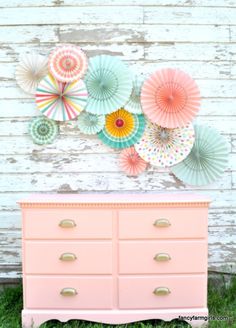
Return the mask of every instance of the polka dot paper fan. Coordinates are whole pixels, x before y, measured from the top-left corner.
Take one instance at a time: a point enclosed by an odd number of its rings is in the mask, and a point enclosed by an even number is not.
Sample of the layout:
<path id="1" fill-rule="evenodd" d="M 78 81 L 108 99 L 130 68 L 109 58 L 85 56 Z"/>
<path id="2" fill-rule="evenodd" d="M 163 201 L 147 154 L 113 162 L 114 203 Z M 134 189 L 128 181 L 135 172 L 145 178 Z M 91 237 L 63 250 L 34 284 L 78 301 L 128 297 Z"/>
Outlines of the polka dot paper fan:
<path id="1" fill-rule="evenodd" d="M 85 54 L 80 47 L 72 45 L 63 45 L 65 46 L 60 46 L 55 49 L 51 53 L 49 57 L 49 64 L 48 62 L 49 71 L 58 81 L 65 82 L 72 82 L 81 79 L 85 73 L 87 69 L 87 58 Z"/>
<path id="2" fill-rule="evenodd" d="M 147 122 L 146 128 L 142 137 L 139 142 L 135 144 L 135 148 L 139 155 L 147 162 L 154 166 L 161 167 L 168 167 L 180 162 L 189 154 L 193 146 L 194 140 L 194 127 L 190 124 L 182 128 L 171 129 L 167 129 L 157 125 L 151 122 Z"/>
<path id="3" fill-rule="evenodd" d="M 187 124 L 191 122 L 197 113 L 200 107 L 200 93 L 196 83 L 190 76 L 180 70 L 168 68 L 169 69 L 164 69 L 154 72 L 144 83 L 141 92 L 141 100 L 143 111 L 152 122 L 167 128 L 174 128 L 186 126 Z"/>

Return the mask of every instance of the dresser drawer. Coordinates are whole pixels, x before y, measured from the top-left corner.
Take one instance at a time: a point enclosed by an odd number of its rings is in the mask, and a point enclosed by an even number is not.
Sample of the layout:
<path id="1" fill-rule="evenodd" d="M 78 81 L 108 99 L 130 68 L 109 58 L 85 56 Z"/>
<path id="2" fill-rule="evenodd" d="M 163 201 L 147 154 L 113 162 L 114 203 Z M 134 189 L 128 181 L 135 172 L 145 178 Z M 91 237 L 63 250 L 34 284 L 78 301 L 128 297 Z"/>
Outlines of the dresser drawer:
<path id="1" fill-rule="evenodd" d="M 31 309 L 35 308 L 40 309 L 107 309 L 112 307 L 112 278 L 106 277 L 100 277 L 96 278 L 92 277 L 61 277 L 53 276 L 49 277 L 31 276 L 26 276 L 26 308 Z M 74 294 L 75 291 L 78 294 Z"/>
<path id="2" fill-rule="evenodd" d="M 156 239 L 179 238 L 202 238 L 207 236 L 207 217 L 208 213 L 207 208 L 178 208 L 174 208 L 142 209 L 119 210 L 119 239 Z"/>
<path id="3" fill-rule="evenodd" d="M 207 269 L 207 258 L 208 254 L 207 249 L 207 242 L 198 240 L 192 241 L 167 241 L 161 240 L 163 241 L 123 241 L 119 243 L 119 273 L 123 274 L 150 273 L 205 273 Z"/>
<path id="4" fill-rule="evenodd" d="M 207 299 L 207 276 L 202 275 L 186 276 L 188 275 L 176 276 L 169 276 L 154 277 L 131 277 L 127 278 L 121 277 L 119 279 L 119 307 L 125 309 L 150 309 L 154 308 L 158 309 L 163 308 L 179 308 L 202 307 L 206 307 Z M 170 293 L 165 294 L 169 289 Z"/>
<path id="5" fill-rule="evenodd" d="M 26 274 L 112 274 L 112 243 L 107 241 L 108 242 L 69 242 L 65 241 L 58 242 L 26 241 L 24 245 L 25 269 Z"/>
<path id="6" fill-rule="evenodd" d="M 23 222 L 24 238 L 29 239 L 102 239 L 112 239 L 112 211 L 108 210 L 99 210 L 93 209 L 89 210 L 73 209 L 49 209 L 42 209 L 25 209 L 23 213 Z"/>

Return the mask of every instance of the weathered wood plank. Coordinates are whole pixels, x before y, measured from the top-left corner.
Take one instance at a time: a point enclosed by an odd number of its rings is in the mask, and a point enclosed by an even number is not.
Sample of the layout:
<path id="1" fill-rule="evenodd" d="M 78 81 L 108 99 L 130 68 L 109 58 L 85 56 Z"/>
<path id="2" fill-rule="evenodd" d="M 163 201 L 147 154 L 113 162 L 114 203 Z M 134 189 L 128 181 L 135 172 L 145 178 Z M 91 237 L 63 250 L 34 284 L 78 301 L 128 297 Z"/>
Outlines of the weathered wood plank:
<path id="1" fill-rule="evenodd" d="M 65 24 L 86 24 L 95 22 L 98 24 L 107 24 L 111 22 L 120 24 L 125 23 L 127 24 L 132 23 L 143 23 L 143 9 L 140 7 L 126 7 L 126 13 L 132 12 L 132 14 L 122 15 L 116 14 L 123 11 L 123 6 L 109 7 L 98 6 L 98 7 L 90 6 L 84 7 L 82 6 L 78 7 L 43 7 L 33 8 L 26 7 L 20 10 L 17 8 L 2 8 L 0 12 L 0 25 L 4 26 L 13 25 L 24 25 Z"/>
<path id="2" fill-rule="evenodd" d="M 190 8 L 188 7 L 173 8 L 171 7 L 157 7 L 152 6 L 148 7 L 144 7 L 144 23 L 151 24 L 167 24 L 170 22 L 173 24 L 209 24 L 220 24 L 222 25 L 235 24 L 236 7 L 228 8 L 220 8 L 214 7 L 210 8 L 206 8 L 195 6 Z"/>
<path id="3" fill-rule="evenodd" d="M 46 192 L 70 192 L 91 191 L 95 190 L 99 191 L 116 190 L 123 191 L 128 190 L 132 191 L 169 190 L 187 190 L 192 189 L 179 181 L 174 175 L 166 173 L 159 174 L 158 172 L 147 172 L 137 177 L 128 177 L 115 173 L 92 173 L 85 173 L 77 172 L 76 174 L 66 173 L 57 174 L 51 173 L 43 174 L 8 174 L 0 175 L 0 185 L 1 191 L 10 192 L 8 191 L 21 192 L 38 192 L 43 190 Z M 225 172 L 222 178 L 216 182 L 204 187 L 195 187 L 194 190 L 215 190 L 223 188 L 226 189 L 231 189 L 231 172 Z"/>
<path id="4" fill-rule="evenodd" d="M 81 0 L 28 0 L 20 1 L 22 0 L 1 0 L 1 4 L 0 7 L 26 7 L 31 6 L 29 7 L 56 6 L 85 6 L 89 5 L 90 6 L 99 6 L 103 5 L 114 6 L 120 5 L 125 6 L 135 5 L 142 6 L 167 6 L 171 7 L 180 6 L 192 7 L 196 6 L 203 7 L 232 7 L 236 6 L 236 0 L 213 0 L 215 1 L 198 0 L 145 0 L 145 2 L 142 0 L 83 0 L 81 3 Z"/>

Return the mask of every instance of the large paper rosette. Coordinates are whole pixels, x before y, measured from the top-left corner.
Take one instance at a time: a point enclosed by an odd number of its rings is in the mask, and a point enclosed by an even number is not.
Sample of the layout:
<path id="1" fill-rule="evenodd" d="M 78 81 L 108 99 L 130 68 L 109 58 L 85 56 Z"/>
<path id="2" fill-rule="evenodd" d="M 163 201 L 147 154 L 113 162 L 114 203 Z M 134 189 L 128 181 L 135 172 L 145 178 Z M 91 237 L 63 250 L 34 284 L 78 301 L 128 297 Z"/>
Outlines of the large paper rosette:
<path id="1" fill-rule="evenodd" d="M 78 80 L 83 77 L 87 69 L 87 58 L 85 54 L 80 47 L 72 45 L 63 45 L 65 46 L 60 46 L 51 52 L 48 63 L 49 71 L 58 81 L 65 82 L 72 82 Z"/>
<path id="2" fill-rule="evenodd" d="M 145 128 L 145 119 L 143 115 L 132 114 L 123 109 L 117 111 L 106 116 L 106 121 L 104 129 L 98 134 L 99 137 L 104 143 L 113 148 L 126 148 L 132 145 L 138 141 L 141 137 Z"/>
<path id="3" fill-rule="evenodd" d="M 129 176 L 136 176 L 143 172 L 147 167 L 148 163 L 142 159 L 136 151 L 134 147 L 133 146 L 122 150 L 119 157 L 120 166 L 122 170 L 123 171 Z"/>
<path id="4" fill-rule="evenodd" d="M 39 110 L 46 116 L 51 119 L 59 121 L 63 121 L 70 120 L 78 116 L 84 108 L 86 104 L 87 98 L 87 91 L 84 82 L 81 80 L 75 82 L 69 83 L 63 83 L 56 80 L 52 75 L 48 74 L 40 83 L 37 89 L 36 96 L 36 103 Z"/>
<path id="5" fill-rule="evenodd" d="M 30 53 L 32 54 L 25 54 L 25 55 L 21 57 L 20 61 L 16 69 L 16 80 L 18 85 L 26 92 L 31 94 L 35 94 L 38 85 L 42 78 L 46 76 L 48 72 L 48 61 L 47 57 L 34 53 Z"/>
<path id="6" fill-rule="evenodd" d="M 190 153 L 184 161 L 172 167 L 172 171 L 176 176 L 185 183 L 190 185 L 194 185 L 198 186 L 210 184 L 219 178 L 223 173 L 227 166 L 228 161 L 229 147 L 225 139 L 220 135 L 218 131 L 213 128 L 207 126 L 201 125 L 195 125 L 195 141 L 192 149 Z"/>
<path id="7" fill-rule="evenodd" d="M 35 118 L 30 122 L 29 127 L 29 132 L 34 142 L 34 143 L 42 145 L 44 144 L 48 144 L 52 143 L 58 134 L 58 126 L 56 122 L 48 119 L 44 116 L 40 116 Z"/>
<path id="8" fill-rule="evenodd" d="M 105 124 L 105 116 L 103 115 L 98 115 L 89 113 L 85 111 L 83 111 L 78 117 L 78 127 L 81 132 L 85 134 L 91 135 L 96 134 L 102 130 Z"/>
<path id="9" fill-rule="evenodd" d="M 87 73 L 85 77 L 85 81 L 89 95 L 86 110 L 87 111 L 97 115 L 111 113 L 124 106 L 124 105 L 128 100 L 131 93 L 132 87 L 132 76 L 128 68 L 121 60 L 116 57 L 105 55 L 99 55 L 101 56 L 96 56 L 90 59 Z"/>
<path id="10" fill-rule="evenodd" d="M 197 85 L 193 79 L 185 73 L 176 69 L 163 69 L 154 73 L 144 82 L 141 93 L 141 100 L 143 111 L 151 121 L 163 127 L 170 128 L 182 127 L 191 122 L 198 111 L 200 107 L 200 94 Z"/>
<path id="11" fill-rule="evenodd" d="M 161 167 L 168 167 L 173 165 L 183 160 L 190 152 L 194 142 L 194 127 L 190 124 L 182 128 L 170 129 L 163 128 L 149 121 L 146 126 L 145 131 L 142 137 L 139 142 L 135 144 L 135 148 L 138 153 L 144 160 L 148 162 L 154 166 Z"/>
<path id="12" fill-rule="evenodd" d="M 137 76 L 136 75 L 133 81 L 133 87 L 132 92 L 128 101 L 125 106 L 125 109 L 130 112 L 136 114 L 141 114 L 143 113 L 140 99 L 141 89 L 141 88 L 143 84 L 143 77 Z"/>

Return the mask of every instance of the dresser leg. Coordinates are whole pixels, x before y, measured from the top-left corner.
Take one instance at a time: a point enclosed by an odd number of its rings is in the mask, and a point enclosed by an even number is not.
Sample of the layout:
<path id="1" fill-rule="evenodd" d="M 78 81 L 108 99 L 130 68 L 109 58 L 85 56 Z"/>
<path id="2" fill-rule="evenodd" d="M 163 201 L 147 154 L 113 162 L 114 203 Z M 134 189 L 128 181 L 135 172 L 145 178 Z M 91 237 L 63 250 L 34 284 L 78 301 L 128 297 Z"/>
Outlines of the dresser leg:
<path id="1" fill-rule="evenodd" d="M 26 314 L 22 312 L 22 328 L 38 328 L 44 321 L 38 317 L 37 316 L 33 316 L 30 314 Z"/>
<path id="2" fill-rule="evenodd" d="M 188 320 L 188 323 L 192 326 L 190 327 L 197 328 L 201 328 L 199 327 L 203 328 L 208 326 L 208 322 L 204 320 L 194 320 L 190 322 Z"/>

